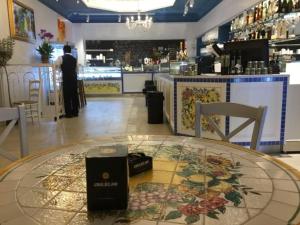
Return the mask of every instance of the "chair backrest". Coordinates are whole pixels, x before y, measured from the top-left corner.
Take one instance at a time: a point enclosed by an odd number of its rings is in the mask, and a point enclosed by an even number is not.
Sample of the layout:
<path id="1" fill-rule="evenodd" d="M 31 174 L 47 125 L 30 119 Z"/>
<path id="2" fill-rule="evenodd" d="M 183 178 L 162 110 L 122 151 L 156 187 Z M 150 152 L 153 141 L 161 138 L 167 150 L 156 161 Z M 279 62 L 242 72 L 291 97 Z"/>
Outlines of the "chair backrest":
<path id="1" fill-rule="evenodd" d="M 41 81 L 39 80 L 29 80 L 29 99 L 32 100 L 36 101 L 40 101 L 41 97 L 42 89 L 41 85 Z"/>
<path id="2" fill-rule="evenodd" d="M 196 104 L 196 122 L 195 120 L 196 137 L 201 137 L 201 114 L 207 118 L 209 124 L 213 127 L 215 132 L 219 135 L 222 140 L 228 142 L 234 136 L 249 125 L 254 122 L 254 126 L 252 134 L 250 149 L 257 149 L 259 146 L 267 108 L 266 106 L 259 106 L 258 108 L 240 104 L 234 103 L 212 103 L 204 104 L 198 101 Z M 219 115 L 233 117 L 247 118 L 247 120 L 227 135 L 225 135 L 211 117 L 213 115 Z"/>

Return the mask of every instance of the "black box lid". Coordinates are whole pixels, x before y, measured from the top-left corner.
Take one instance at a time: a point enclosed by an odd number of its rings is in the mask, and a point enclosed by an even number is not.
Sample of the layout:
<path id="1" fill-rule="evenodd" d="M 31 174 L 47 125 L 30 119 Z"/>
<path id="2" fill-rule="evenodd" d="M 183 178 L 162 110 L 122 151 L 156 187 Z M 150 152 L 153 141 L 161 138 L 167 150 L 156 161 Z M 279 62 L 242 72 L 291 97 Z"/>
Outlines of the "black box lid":
<path id="1" fill-rule="evenodd" d="M 93 148 L 87 152 L 86 158 L 102 158 L 121 157 L 127 157 L 128 155 L 128 147 L 124 145 L 115 145 L 111 146 L 100 146 Z"/>

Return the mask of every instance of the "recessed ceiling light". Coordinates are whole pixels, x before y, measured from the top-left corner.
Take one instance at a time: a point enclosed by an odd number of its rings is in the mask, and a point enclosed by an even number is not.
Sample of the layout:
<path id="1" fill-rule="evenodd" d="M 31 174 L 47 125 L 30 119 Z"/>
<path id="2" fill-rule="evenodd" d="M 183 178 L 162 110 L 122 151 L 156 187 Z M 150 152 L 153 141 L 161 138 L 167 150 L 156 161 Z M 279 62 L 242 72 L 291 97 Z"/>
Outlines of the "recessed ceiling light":
<path id="1" fill-rule="evenodd" d="M 88 7 L 117 12 L 145 12 L 154 10 L 173 6 L 175 2 L 175 0 L 82 0 L 86 5 Z"/>

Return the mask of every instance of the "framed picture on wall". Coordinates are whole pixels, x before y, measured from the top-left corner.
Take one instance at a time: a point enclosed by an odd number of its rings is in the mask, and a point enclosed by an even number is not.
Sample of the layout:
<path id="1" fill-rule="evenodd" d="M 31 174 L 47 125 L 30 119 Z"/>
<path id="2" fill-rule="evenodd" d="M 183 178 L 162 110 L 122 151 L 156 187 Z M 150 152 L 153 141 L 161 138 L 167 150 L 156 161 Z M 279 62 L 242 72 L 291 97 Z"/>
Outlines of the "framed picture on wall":
<path id="1" fill-rule="evenodd" d="M 15 39 L 33 43 L 36 39 L 35 27 L 34 12 L 33 10 L 22 3 L 16 0 L 7 0 L 8 4 L 8 13 L 9 17 L 10 31 L 11 37 L 15 38 Z"/>

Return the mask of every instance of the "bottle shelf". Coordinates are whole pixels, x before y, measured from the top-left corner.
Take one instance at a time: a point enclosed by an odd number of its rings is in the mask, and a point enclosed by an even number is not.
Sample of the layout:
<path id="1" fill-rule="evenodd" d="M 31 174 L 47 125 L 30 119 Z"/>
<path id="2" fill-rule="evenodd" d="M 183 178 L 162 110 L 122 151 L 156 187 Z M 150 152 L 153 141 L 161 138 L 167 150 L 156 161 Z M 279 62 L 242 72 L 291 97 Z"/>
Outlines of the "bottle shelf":
<path id="1" fill-rule="evenodd" d="M 248 29 L 252 29 L 258 26 L 264 26 L 269 25 L 277 21 L 277 20 L 284 19 L 286 17 L 292 17 L 292 16 L 300 13 L 300 10 L 299 10 L 285 14 L 283 13 L 277 14 L 279 13 L 275 14 L 272 18 L 269 18 L 265 20 L 260 20 L 248 25 L 244 26 L 240 28 L 235 29 L 229 32 L 233 33 L 236 33 L 244 31 Z"/>

